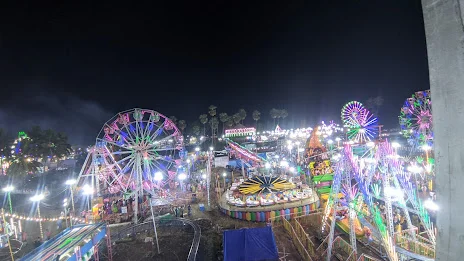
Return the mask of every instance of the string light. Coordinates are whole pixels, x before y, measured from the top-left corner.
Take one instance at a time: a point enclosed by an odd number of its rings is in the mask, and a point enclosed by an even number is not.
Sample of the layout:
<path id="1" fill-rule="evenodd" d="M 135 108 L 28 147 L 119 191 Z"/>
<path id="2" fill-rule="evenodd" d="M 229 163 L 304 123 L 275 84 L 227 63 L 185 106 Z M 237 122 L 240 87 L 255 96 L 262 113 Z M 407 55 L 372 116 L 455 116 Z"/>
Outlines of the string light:
<path id="1" fill-rule="evenodd" d="M 23 216 L 16 214 L 5 213 L 6 218 L 7 217 L 10 217 L 21 220 L 32 221 L 38 222 L 40 221 L 44 222 L 45 221 L 49 221 L 51 222 L 60 220 L 69 219 L 69 217 L 59 216 L 61 217 L 45 218 L 40 218 Z M 72 220 L 83 223 L 89 223 L 83 219 L 75 217 L 73 217 Z"/>

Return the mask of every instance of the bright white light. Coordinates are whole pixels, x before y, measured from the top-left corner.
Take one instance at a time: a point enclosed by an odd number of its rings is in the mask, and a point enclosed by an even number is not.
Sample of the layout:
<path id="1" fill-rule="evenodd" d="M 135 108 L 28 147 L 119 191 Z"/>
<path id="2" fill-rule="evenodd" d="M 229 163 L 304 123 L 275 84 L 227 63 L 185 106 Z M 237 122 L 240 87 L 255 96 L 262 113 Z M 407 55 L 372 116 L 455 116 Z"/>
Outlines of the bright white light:
<path id="1" fill-rule="evenodd" d="M 206 174 L 202 174 L 202 178 L 205 179 L 206 179 L 207 175 L 206 177 Z"/>
<path id="2" fill-rule="evenodd" d="M 375 143 L 373 142 L 369 142 L 365 144 L 370 148 L 373 148 L 375 145 Z"/>
<path id="3" fill-rule="evenodd" d="M 293 148 L 293 146 L 292 145 L 288 145 L 287 147 L 289 151 L 290 149 L 290 152 Z"/>
<path id="4" fill-rule="evenodd" d="M 385 196 L 389 196 L 390 197 L 394 200 L 397 200 L 403 197 L 403 191 L 400 189 L 399 189 L 392 187 L 386 187 L 384 192 Z"/>
<path id="5" fill-rule="evenodd" d="M 67 207 L 68 203 L 66 202 L 64 202 L 63 207 Z"/>
<path id="6" fill-rule="evenodd" d="M 301 144 L 300 141 L 295 142 L 296 145 L 299 146 Z"/>
<path id="7" fill-rule="evenodd" d="M 86 195 L 91 195 L 94 193 L 94 189 L 90 186 L 91 185 L 85 184 L 82 189 L 83 189 L 83 194 Z"/>
<path id="8" fill-rule="evenodd" d="M 393 148 L 399 148 L 402 146 L 397 142 L 392 142 L 391 144 Z"/>
<path id="9" fill-rule="evenodd" d="M 199 146 L 198 148 L 197 146 L 195 149 L 196 152 L 199 152 L 200 150 Z"/>
<path id="10" fill-rule="evenodd" d="M 265 168 L 269 169 L 270 167 L 271 169 L 271 164 L 268 162 L 265 163 Z"/>
<path id="11" fill-rule="evenodd" d="M 366 131 L 366 130 L 362 128 L 360 129 L 359 130 L 360 133 L 365 133 Z"/>
<path id="12" fill-rule="evenodd" d="M 300 148 L 299 147 L 298 152 L 304 152 L 306 150 L 304 148 Z"/>
<path id="13" fill-rule="evenodd" d="M 67 203 L 67 199 L 68 200 L 66 197 L 63 201 L 65 203 Z"/>
<path id="14" fill-rule="evenodd" d="M 226 177 L 227 175 L 228 174 L 224 172 L 222 175 L 224 176 L 222 177 Z"/>
<path id="15" fill-rule="evenodd" d="M 160 173 L 159 171 L 155 173 L 154 178 L 155 181 L 161 181 L 163 179 L 163 175 L 161 171 Z"/>
<path id="16" fill-rule="evenodd" d="M 213 147 L 209 147 L 209 150 L 212 151 L 215 149 Z"/>
<path id="17" fill-rule="evenodd" d="M 35 195 L 29 199 L 32 201 L 35 202 L 40 201 L 44 199 L 44 195 L 42 194 L 37 194 L 39 195 Z"/>
<path id="18" fill-rule="evenodd" d="M 290 145 L 292 144 L 292 141 L 291 140 L 287 140 L 287 144 Z"/>
<path id="19" fill-rule="evenodd" d="M 15 189 L 14 188 L 13 186 L 7 186 L 3 188 L 3 191 L 6 192 L 11 192 Z"/>
<path id="20" fill-rule="evenodd" d="M 191 160 L 189 159 L 188 158 L 186 162 L 188 163 L 191 163 Z"/>
<path id="21" fill-rule="evenodd" d="M 78 182 L 74 179 L 70 179 L 66 181 L 65 184 L 68 185 L 73 185 L 77 183 Z"/>
<path id="22" fill-rule="evenodd" d="M 407 169 L 409 172 L 416 173 L 420 173 L 422 170 L 422 168 L 416 165 L 411 165 L 410 166 L 409 165 Z"/>
<path id="23" fill-rule="evenodd" d="M 288 167 L 289 165 L 290 164 L 286 161 L 284 160 L 280 162 L 280 166 L 283 167 Z"/>
<path id="24" fill-rule="evenodd" d="M 328 140 L 328 144 L 333 144 L 333 140 Z"/>
<path id="25" fill-rule="evenodd" d="M 186 179 L 187 177 L 185 173 L 181 173 L 178 175 L 178 179 L 181 180 L 181 181 Z"/>
<path id="26" fill-rule="evenodd" d="M 431 146 L 427 145 L 429 144 L 424 144 L 422 147 L 422 148 L 424 151 L 428 151 L 431 150 Z"/>
<path id="27" fill-rule="evenodd" d="M 334 139 L 338 142 L 341 141 L 341 138 L 337 137 Z"/>
<path id="28" fill-rule="evenodd" d="M 295 172 L 295 168 L 294 167 L 290 167 L 289 170 L 292 174 L 293 173 Z"/>
<path id="29" fill-rule="evenodd" d="M 424 207 L 428 209 L 433 211 L 437 211 L 439 208 L 439 206 L 433 201 L 429 199 L 425 201 L 423 205 L 424 205 Z"/>

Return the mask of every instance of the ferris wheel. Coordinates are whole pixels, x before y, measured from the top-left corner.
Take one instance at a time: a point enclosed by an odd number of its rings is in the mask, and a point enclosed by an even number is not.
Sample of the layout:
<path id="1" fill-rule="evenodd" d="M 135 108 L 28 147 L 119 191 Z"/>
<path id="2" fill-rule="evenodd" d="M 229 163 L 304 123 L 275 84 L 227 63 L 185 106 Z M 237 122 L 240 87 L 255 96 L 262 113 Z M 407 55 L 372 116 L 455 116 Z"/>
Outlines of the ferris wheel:
<path id="1" fill-rule="evenodd" d="M 349 139 L 355 142 L 360 143 L 368 142 L 377 135 L 377 130 L 378 126 L 375 126 L 377 119 L 364 107 L 362 103 L 355 101 L 351 101 L 343 106 L 341 113 L 341 118 L 344 123 L 344 127 L 348 128 L 347 134 Z"/>
<path id="2" fill-rule="evenodd" d="M 425 91 L 419 91 L 414 94 L 410 98 L 406 99 L 401 111 L 399 118 L 400 125 L 404 136 L 422 144 L 429 143 L 433 138 L 433 131 L 432 127 L 433 122 L 432 113 L 432 105 L 431 100 L 430 89 Z"/>
<path id="3" fill-rule="evenodd" d="M 181 164 L 181 156 L 183 152 L 183 136 L 173 122 L 167 117 L 153 110 L 139 109 L 132 109 L 117 114 L 104 124 L 96 140 L 94 163 L 97 165 L 98 179 L 103 183 L 103 187 L 107 188 L 109 193 L 151 191 L 155 189 L 164 189 L 174 181 L 178 168 Z"/>

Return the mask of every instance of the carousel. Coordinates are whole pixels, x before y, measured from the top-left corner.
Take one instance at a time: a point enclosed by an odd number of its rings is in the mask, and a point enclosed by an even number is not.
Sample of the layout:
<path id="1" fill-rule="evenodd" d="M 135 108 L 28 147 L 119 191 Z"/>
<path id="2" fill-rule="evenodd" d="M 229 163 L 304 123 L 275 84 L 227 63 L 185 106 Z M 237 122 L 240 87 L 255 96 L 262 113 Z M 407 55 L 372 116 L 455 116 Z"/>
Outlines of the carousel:
<path id="1" fill-rule="evenodd" d="M 319 200 L 316 194 L 307 185 L 300 182 L 292 182 L 282 177 L 264 176 L 256 176 L 246 179 L 241 179 L 234 183 L 224 194 L 220 203 L 222 212 L 234 218 L 251 221 L 267 222 L 271 219 L 278 218 L 283 215 L 288 219 L 295 215 L 304 215 L 318 208 L 319 206 Z"/>

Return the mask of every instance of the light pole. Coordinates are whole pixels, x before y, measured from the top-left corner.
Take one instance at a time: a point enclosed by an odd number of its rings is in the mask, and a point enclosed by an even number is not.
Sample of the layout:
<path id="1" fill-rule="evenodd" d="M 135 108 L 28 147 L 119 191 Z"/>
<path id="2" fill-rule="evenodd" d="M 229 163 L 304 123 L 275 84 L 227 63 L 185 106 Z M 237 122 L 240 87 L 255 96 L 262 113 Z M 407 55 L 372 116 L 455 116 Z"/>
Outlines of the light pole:
<path id="1" fill-rule="evenodd" d="M 150 203 L 149 201 L 150 207 L 150 208 L 152 216 L 153 225 L 155 234 L 155 238 L 157 246 L 158 254 L 160 254 L 160 251 L 158 239 L 157 232 L 153 210 L 152 201 L 150 197 Z M 155 181 L 159 182 L 163 179 L 163 175 L 162 172 L 159 171 L 155 173 L 154 178 Z M 154 195 L 154 192 L 151 194 Z"/>
<path id="2" fill-rule="evenodd" d="M 180 173 L 178 176 L 179 179 L 181 183 L 180 182 L 181 186 L 181 190 L 183 191 L 183 182 L 187 177 L 188 176 L 184 173 Z"/>
<path id="3" fill-rule="evenodd" d="M 10 185 L 5 187 L 4 186 L 3 190 L 7 195 L 9 204 L 10 214 L 12 214 L 12 210 L 11 195 L 10 195 L 11 193 L 14 189 L 14 187 Z"/>
<path id="4" fill-rule="evenodd" d="M 89 185 L 87 184 L 83 186 L 83 194 L 87 196 L 88 196 L 87 199 L 88 205 L 88 209 L 91 210 L 90 201 L 90 199 L 94 192 L 94 189 Z"/>
<path id="5" fill-rule="evenodd" d="M 224 172 L 223 175 L 224 189 L 225 192 L 226 190 L 226 179 L 227 173 Z"/>
<path id="6" fill-rule="evenodd" d="M 40 212 L 40 201 L 44 199 L 44 195 L 42 194 L 37 194 L 30 198 L 31 201 L 33 202 L 37 202 L 37 209 L 39 221 L 40 234 L 42 239 L 43 239 L 43 230 L 41 217 Z"/>
<path id="7" fill-rule="evenodd" d="M 188 172 L 188 177 L 190 177 L 190 166 L 191 160 L 189 159 L 186 160 L 187 164 Z"/>
<path id="8" fill-rule="evenodd" d="M 64 200 L 63 206 L 64 208 L 64 215 L 66 226 L 67 227 L 68 227 L 67 216 L 68 202 L 66 197 Z"/>
<path id="9" fill-rule="evenodd" d="M 70 225 L 72 228 L 72 217 L 75 212 L 74 202 L 73 191 L 73 187 L 77 182 L 77 181 L 73 179 L 70 179 L 66 181 L 65 184 L 69 186 L 70 191 L 71 201 L 72 213 L 70 213 Z"/>

